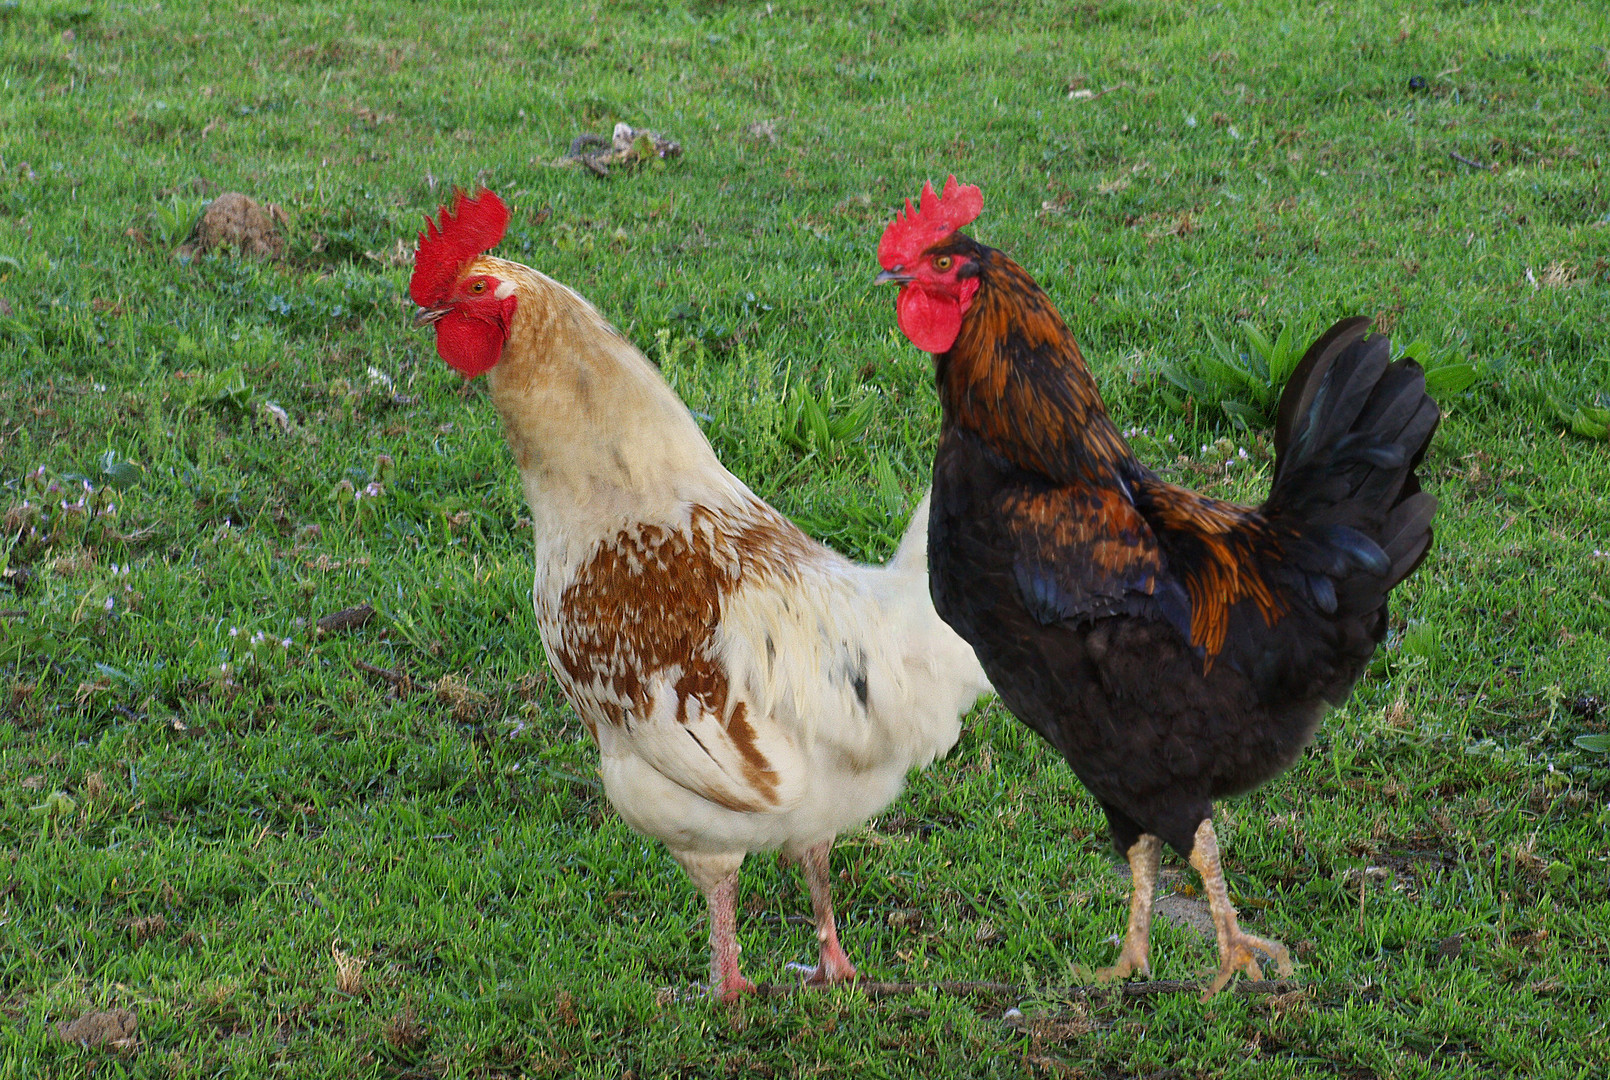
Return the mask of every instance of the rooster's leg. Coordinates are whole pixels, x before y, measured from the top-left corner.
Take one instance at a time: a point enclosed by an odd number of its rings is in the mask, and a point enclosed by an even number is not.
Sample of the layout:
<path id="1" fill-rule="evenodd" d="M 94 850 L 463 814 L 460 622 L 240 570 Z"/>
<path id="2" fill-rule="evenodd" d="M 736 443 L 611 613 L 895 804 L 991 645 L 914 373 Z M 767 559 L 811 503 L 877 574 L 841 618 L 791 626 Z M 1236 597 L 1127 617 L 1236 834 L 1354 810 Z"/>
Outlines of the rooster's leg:
<path id="1" fill-rule="evenodd" d="M 1247 934 L 1240 930 L 1234 908 L 1230 901 L 1222 872 L 1216 836 L 1210 819 L 1204 819 L 1196 831 L 1190 861 L 1200 874 L 1208 897 L 1217 939 L 1220 963 L 1217 975 L 1203 996 L 1204 1000 L 1218 992 L 1237 971 L 1244 970 L 1254 981 L 1263 978 L 1254 950 L 1264 953 L 1275 961 L 1281 978 L 1290 978 L 1293 968 L 1287 949 L 1280 942 Z"/>
<path id="2" fill-rule="evenodd" d="M 1132 888 L 1128 923 L 1120 954 L 1114 966 L 1097 970 L 1094 977 L 1102 982 L 1126 978 L 1135 972 L 1150 978 L 1149 959 L 1149 937 L 1155 888 L 1160 862 L 1161 842 L 1158 836 L 1143 833 L 1128 850 L 1127 856 L 1132 876 Z"/>
<path id="3" fill-rule="evenodd" d="M 734 1001 L 742 994 L 754 992 L 755 987 L 741 972 L 739 964 L 740 947 L 736 937 L 736 919 L 735 904 L 739 874 L 735 870 L 708 890 L 706 894 L 710 916 L 711 988 L 712 995 L 725 1001 Z"/>
<path id="4" fill-rule="evenodd" d="M 818 966 L 812 967 L 790 963 L 787 968 L 799 972 L 806 984 L 821 985 L 849 981 L 857 978 L 857 972 L 839 943 L 831 900 L 831 886 L 829 872 L 830 840 L 807 849 L 799 860 L 809 887 L 820 950 Z"/>

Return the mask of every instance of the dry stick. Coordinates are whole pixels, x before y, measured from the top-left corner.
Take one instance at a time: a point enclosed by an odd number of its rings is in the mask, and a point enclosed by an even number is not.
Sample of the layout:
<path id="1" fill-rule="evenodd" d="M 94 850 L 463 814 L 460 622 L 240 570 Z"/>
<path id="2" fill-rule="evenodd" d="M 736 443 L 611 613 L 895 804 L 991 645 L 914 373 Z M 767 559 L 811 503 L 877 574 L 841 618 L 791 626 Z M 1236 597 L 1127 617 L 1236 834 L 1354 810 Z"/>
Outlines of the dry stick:
<path id="1" fill-rule="evenodd" d="M 1489 171 L 1489 166 L 1477 161 L 1466 157 L 1456 152 L 1450 152 L 1449 155 L 1452 159 L 1473 169 L 1484 171 Z"/>
<path id="2" fill-rule="evenodd" d="M 381 678 L 388 682 L 400 693 L 410 692 L 415 688 L 409 676 L 394 670 L 374 665 L 361 660 L 353 659 L 353 663 L 358 669 Z"/>
<path id="3" fill-rule="evenodd" d="M 853 986 L 868 998 L 880 998 L 912 994 L 926 990 L 957 997 L 983 997 L 1019 999 L 1027 997 L 1082 1000 L 1114 997 L 1141 998 L 1180 993 L 1201 993 L 1207 983 L 1190 980 L 1153 980 L 1102 986 L 1082 986 L 1043 988 L 1024 987 L 1006 983 L 971 981 L 946 981 L 929 983 L 856 981 Z M 1299 988 L 1295 981 L 1242 980 L 1230 983 L 1225 990 L 1242 996 L 1283 994 Z M 796 983 L 775 983 L 756 986 L 757 998 L 787 997 L 806 991 L 815 991 L 823 988 Z"/>

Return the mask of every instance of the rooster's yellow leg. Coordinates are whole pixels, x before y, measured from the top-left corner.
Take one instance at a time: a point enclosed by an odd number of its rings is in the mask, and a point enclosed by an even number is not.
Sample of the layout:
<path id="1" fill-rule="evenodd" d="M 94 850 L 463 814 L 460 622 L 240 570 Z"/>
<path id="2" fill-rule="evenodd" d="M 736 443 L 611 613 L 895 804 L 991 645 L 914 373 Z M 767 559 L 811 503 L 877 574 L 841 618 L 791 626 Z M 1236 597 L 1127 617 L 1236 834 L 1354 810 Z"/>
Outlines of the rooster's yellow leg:
<path id="1" fill-rule="evenodd" d="M 1203 996 L 1204 1000 L 1216 994 L 1237 971 L 1244 970 L 1254 981 L 1263 978 L 1254 950 L 1265 954 L 1275 961 L 1281 978 L 1290 978 L 1293 968 L 1288 951 L 1280 942 L 1247 934 L 1240 930 L 1234 908 L 1230 901 L 1222 872 L 1216 836 L 1210 819 L 1204 819 L 1196 831 L 1190 861 L 1201 877 L 1209 902 L 1217 939 L 1220 963 L 1217 975 Z"/>
<path id="2" fill-rule="evenodd" d="M 1095 978 L 1102 982 L 1126 978 L 1135 972 L 1149 978 L 1149 937 L 1153 908 L 1155 888 L 1160 864 L 1161 840 L 1153 834 L 1142 834 L 1126 853 L 1131 870 L 1132 887 L 1128 922 L 1120 953 L 1114 966 L 1096 970 Z"/>

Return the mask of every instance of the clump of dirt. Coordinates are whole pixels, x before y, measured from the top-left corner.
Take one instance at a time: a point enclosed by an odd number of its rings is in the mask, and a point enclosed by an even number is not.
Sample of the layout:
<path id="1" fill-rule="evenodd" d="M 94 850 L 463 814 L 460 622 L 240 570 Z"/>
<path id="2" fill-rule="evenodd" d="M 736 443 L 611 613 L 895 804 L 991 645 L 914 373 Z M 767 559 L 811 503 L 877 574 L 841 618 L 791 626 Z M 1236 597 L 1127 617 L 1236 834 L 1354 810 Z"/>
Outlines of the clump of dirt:
<path id="1" fill-rule="evenodd" d="M 125 1009 L 88 1012 L 73 1020 L 57 1023 L 56 1030 L 64 1041 L 88 1048 L 107 1047 L 122 1052 L 132 1051 L 136 1045 L 137 1016 L 133 1011 Z"/>
<path id="2" fill-rule="evenodd" d="M 599 135 L 582 134 L 573 141 L 567 155 L 554 164 L 562 166 L 580 164 L 601 177 L 609 177 L 611 168 L 633 168 L 648 164 L 659 166 L 681 155 L 682 149 L 679 143 L 648 129 L 635 129 L 623 122 L 617 123 L 610 138 Z"/>
<path id="3" fill-rule="evenodd" d="M 190 258 L 199 253 L 219 248 L 230 248 L 246 256 L 276 258 L 283 254 L 285 243 L 277 225 L 289 225 L 289 219 L 283 209 L 273 203 L 261 204 L 240 192 L 226 192 L 213 199 L 204 212 L 191 239 L 175 251 L 178 258 Z"/>

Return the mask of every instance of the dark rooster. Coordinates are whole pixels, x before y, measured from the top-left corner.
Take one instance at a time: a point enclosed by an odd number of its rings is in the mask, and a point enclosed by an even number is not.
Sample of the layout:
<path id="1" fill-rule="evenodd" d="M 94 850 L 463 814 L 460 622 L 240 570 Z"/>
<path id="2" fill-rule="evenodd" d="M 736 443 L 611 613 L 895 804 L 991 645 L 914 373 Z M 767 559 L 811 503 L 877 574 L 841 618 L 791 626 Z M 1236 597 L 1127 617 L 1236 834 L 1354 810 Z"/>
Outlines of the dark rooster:
<path id="1" fill-rule="evenodd" d="M 1211 818 L 1213 800 L 1249 790 L 1289 767 L 1310 739 L 1328 705 L 1343 702 L 1387 630 L 1389 591 L 1416 568 L 1429 550 L 1435 503 L 1414 474 L 1440 418 L 1415 361 L 1390 359 L 1389 341 L 1364 318 L 1343 319 L 1314 341 L 1281 396 L 1275 434 L 1276 461 L 1270 497 L 1256 508 L 1220 501 L 1165 482 L 1137 459 L 1114 425 L 1069 329 L 1038 285 L 1012 259 L 958 231 L 982 212 L 981 194 L 951 177 L 941 196 L 925 185 L 920 210 L 907 206 L 881 237 L 879 282 L 899 283 L 898 324 L 914 345 L 935 354 L 943 423 L 935 464 L 929 538 L 932 594 L 939 615 L 970 643 L 1007 707 L 1060 751 L 1106 812 L 1112 838 L 1133 869 L 1130 917 L 1120 956 L 1102 978 L 1149 975 L 1149 926 L 1161 844 L 1167 842 L 1200 872 L 1211 907 L 1221 962 L 1209 996 L 1240 970 L 1261 978 L 1254 950 L 1269 955 L 1286 977 L 1292 964 L 1283 945 L 1242 932 L 1227 893 Z"/>

